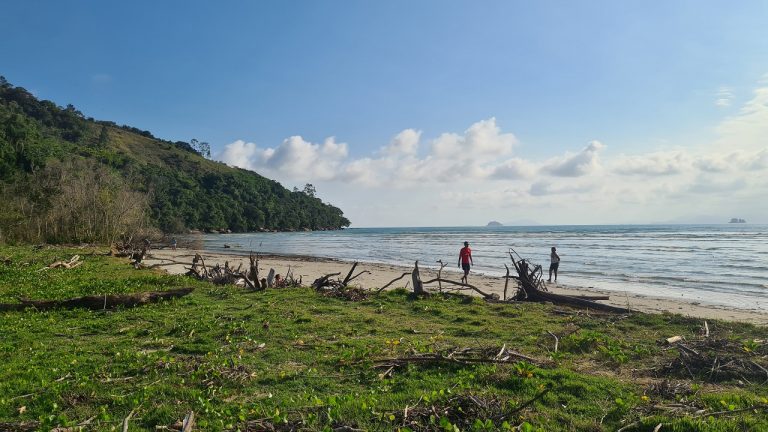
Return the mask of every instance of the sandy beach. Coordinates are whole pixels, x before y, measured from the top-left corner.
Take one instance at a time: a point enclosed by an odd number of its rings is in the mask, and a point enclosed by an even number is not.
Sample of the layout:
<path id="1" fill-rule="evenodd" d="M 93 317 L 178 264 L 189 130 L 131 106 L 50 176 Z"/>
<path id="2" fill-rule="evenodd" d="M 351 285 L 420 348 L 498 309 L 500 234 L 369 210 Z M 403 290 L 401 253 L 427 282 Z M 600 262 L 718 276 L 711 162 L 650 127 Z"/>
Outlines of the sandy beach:
<path id="1" fill-rule="evenodd" d="M 759 325 L 768 325 L 768 313 L 723 307 L 715 305 L 699 304 L 674 299 L 650 297 L 627 293 L 568 286 L 552 283 L 547 286 L 551 292 L 569 295 L 610 295 L 610 299 L 600 302 L 648 313 L 673 313 L 705 319 L 718 319 L 751 323 Z M 327 274 L 339 272 L 346 275 L 352 263 L 333 259 L 317 257 L 262 255 L 259 264 L 259 271 L 265 275 L 273 268 L 277 274 L 285 275 L 290 268 L 296 278 L 301 277 L 305 285 L 311 284 L 314 279 Z M 179 248 L 175 251 L 168 249 L 153 249 L 144 263 L 148 265 L 161 264 L 160 268 L 172 274 L 181 274 L 186 272 L 195 254 L 200 253 L 205 259 L 207 266 L 228 263 L 236 267 L 241 263 L 247 267 L 248 257 L 244 255 L 217 253 Z M 380 288 L 413 267 L 371 263 L 359 263 L 355 272 L 369 271 L 356 279 L 352 284 L 368 289 Z M 484 291 L 503 295 L 504 283 L 503 278 L 471 274 L 469 282 Z M 437 276 L 437 270 L 421 267 L 423 281 Z M 443 277 L 457 281 L 461 277 L 449 266 L 451 273 L 444 272 Z M 403 287 L 409 279 L 404 278 L 392 287 Z M 437 283 L 426 287 L 437 290 Z M 514 285 L 510 283 L 509 293 L 513 293 Z"/>

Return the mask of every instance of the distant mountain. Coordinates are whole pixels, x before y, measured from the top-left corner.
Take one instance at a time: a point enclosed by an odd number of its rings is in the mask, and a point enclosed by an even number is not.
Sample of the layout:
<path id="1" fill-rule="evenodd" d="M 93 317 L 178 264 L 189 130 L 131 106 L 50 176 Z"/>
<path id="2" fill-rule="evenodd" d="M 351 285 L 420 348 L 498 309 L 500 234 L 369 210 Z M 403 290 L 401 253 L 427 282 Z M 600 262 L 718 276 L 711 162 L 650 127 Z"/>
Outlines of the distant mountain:
<path id="1" fill-rule="evenodd" d="M 486 226 L 489 227 L 499 227 L 504 225 L 497 221 L 489 221 Z"/>
<path id="2" fill-rule="evenodd" d="M 55 164 L 59 177 L 81 175 L 75 172 L 66 173 L 70 163 L 96 172 L 102 170 L 123 180 L 117 183 L 147 197 L 151 224 L 167 232 L 180 232 L 188 229 L 211 230 L 229 230 L 236 232 L 267 230 L 311 230 L 336 229 L 348 226 L 350 222 L 339 208 L 324 203 L 314 196 L 315 188 L 308 184 L 302 191 L 287 189 L 277 182 L 250 171 L 232 167 L 207 159 L 211 148 L 205 143 L 162 140 L 154 137 L 150 132 L 108 121 L 99 121 L 86 117 L 72 105 L 63 108 L 50 101 L 38 99 L 22 87 L 15 87 L 0 76 L 0 192 L 4 191 L 10 195 L 26 194 L 29 201 L 45 212 L 52 198 L 61 193 L 59 179 L 51 179 L 46 189 L 42 185 L 47 174 Z M 25 217 L 21 203 L 19 212 L 4 211 L 0 218 L 0 242 L 4 222 L 7 228 Z"/>

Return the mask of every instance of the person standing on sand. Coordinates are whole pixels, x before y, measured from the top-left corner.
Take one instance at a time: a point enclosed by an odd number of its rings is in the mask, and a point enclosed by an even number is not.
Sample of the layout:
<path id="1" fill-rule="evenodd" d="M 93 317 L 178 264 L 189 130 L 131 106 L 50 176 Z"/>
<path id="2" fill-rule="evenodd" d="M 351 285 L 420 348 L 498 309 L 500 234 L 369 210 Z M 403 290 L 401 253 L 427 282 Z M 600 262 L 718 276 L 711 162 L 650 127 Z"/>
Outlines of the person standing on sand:
<path id="1" fill-rule="evenodd" d="M 171 246 L 173 251 L 176 251 L 177 247 L 177 241 L 175 237 L 173 237 L 171 241 Z"/>
<path id="2" fill-rule="evenodd" d="M 463 269 L 464 273 L 463 277 L 461 279 L 462 284 L 467 282 L 468 275 L 470 271 L 471 265 L 473 265 L 471 250 L 469 247 L 469 243 L 465 241 L 464 246 L 460 251 L 459 256 L 459 267 Z"/>
<path id="3" fill-rule="evenodd" d="M 555 281 L 557 283 L 557 275 L 560 259 L 560 258 L 556 251 L 556 247 L 552 247 L 550 256 L 551 260 L 549 271 L 549 277 L 548 282 L 552 282 L 552 275 L 554 271 Z"/>

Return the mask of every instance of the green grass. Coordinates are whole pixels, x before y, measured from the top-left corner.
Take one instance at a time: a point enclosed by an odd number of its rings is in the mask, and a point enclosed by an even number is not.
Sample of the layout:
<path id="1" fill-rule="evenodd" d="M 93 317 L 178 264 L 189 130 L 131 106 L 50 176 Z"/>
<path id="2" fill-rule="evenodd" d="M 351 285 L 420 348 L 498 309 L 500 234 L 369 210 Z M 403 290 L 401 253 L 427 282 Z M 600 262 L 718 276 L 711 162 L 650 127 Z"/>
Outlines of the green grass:
<path id="1" fill-rule="evenodd" d="M 131 268 L 126 261 L 89 253 L 91 249 L 44 249 L 0 248 L 0 258 L 9 257 L 11 264 L 0 264 L 0 302 L 13 302 L 20 296 L 36 299 L 61 299 L 91 294 L 124 293 L 192 286 L 197 289 L 188 297 L 153 305 L 109 312 L 78 310 L 0 312 L 0 425 L 36 424 L 41 430 L 77 424 L 90 418 L 90 430 L 120 429 L 122 420 L 133 410 L 130 430 L 155 430 L 155 426 L 171 426 L 192 410 L 197 414 L 196 430 L 256 430 L 265 424 L 309 430 L 324 430 L 344 425 L 367 430 L 451 430 L 612 431 L 639 420 L 636 431 L 653 429 L 658 423 L 668 423 L 663 430 L 727 431 L 768 430 L 766 410 L 697 417 L 654 407 L 677 404 L 711 412 L 738 410 L 768 401 L 768 385 L 734 380 L 712 384 L 675 377 L 696 389 L 686 394 L 666 397 L 648 391 L 650 384 L 663 380 L 656 371 L 678 355 L 657 342 L 674 334 L 695 338 L 702 321 L 674 315 L 635 315 L 628 317 L 580 314 L 558 315 L 549 304 L 488 304 L 478 299 L 452 295 L 418 299 L 399 289 L 358 303 L 323 297 L 306 288 L 249 293 L 239 288 L 215 286 L 187 278 Z M 454 347 L 499 347 L 503 346 L 542 361 L 539 367 L 528 363 L 468 365 L 444 363 L 412 364 L 393 370 L 391 377 L 372 367 L 375 359 L 444 351 Z M 768 351 L 763 341 L 765 329 L 738 323 L 709 322 L 713 336 L 746 342 L 744 355 L 766 367 Z M 48 263 L 80 253 L 86 263 L 79 268 L 37 271 Z M 506 415 L 547 389 L 545 395 L 526 408 Z M 554 340 L 547 332 L 560 335 L 560 349 L 553 353 Z M 467 396 L 483 402 L 481 411 Z"/>

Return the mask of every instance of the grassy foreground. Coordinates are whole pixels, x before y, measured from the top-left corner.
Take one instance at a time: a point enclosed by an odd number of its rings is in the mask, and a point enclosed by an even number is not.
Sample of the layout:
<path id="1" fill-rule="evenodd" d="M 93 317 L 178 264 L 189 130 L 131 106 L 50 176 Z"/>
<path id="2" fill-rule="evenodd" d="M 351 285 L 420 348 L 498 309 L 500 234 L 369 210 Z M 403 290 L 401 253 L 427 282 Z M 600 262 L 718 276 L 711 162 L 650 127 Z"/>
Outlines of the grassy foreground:
<path id="1" fill-rule="evenodd" d="M 0 302 L 13 303 L 21 296 L 33 299 L 65 299 L 79 296 L 196 287 L 191 295 L 173 301 L 114 311 L 66 310 L 0 312 L 0 430 L 42 430 L 83 425 L 83 430 L 122 430 L 129 413 L 128 430 L 180 430 L 180 420 L 192 410 L 196 417 L 195 430 L 427 430 L 616 431 L 649 431 L 662 422 L 661 431 L 768 431 L 768 374 L 748 375 L 752 364 L 768 369 L 765 328 L 736 323 L 709 321 L 709 348 L 719 358 L 745 365 L 744 373 L 717 373 L 680 362 L 685 352 L 659 342 L 675 334 L 701 344 L 703 321 L 674 315 L 603 315 L 539 304 L 488 304 L 476 298 L 443 294 L 417 300 L 401 289 L 356 302 L 321 296 L 307 288 L 247 292 L 238 287 L 216 286 L 148 270 L 133 270 L 125 260 L 90 254 L 91 249 L 41 249 L 0 247 Z M 403 359 L 473 347 L 493 359 L 503 346 L 536 360 L 470 364 L 449 361 L 409 362 Z M 76 269 L 39 269 L 77 253 L 86 263 Z M 401 359 L 396 367 L 377 367 L 381 359 Z"/>

